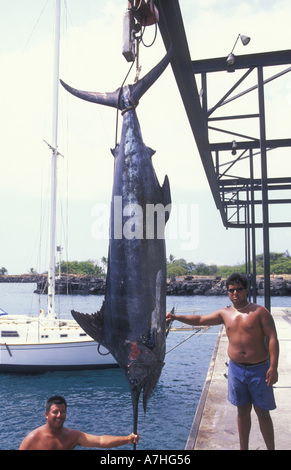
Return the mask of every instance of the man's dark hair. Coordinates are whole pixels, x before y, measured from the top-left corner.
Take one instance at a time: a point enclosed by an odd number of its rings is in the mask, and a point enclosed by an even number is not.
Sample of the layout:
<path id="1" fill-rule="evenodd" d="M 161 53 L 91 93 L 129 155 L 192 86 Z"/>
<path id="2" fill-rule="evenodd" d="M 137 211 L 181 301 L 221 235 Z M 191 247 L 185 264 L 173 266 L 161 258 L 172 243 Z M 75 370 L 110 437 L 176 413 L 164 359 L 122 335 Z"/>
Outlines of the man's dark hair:
<path id="1" fill-rule="evenodd" d="M 67 403 L 64 397 L 56 395 L 49 398 L 46 403 L 45 408 L 46 413 L 48 413 L 50 409 L 53 404 L 56 405 L 63 405 L 64 403 L 66 410 L 67 408 Z"/>
<path id="2" fill-rule="evenodd" d="M 232 273 L 226 280 L 226 287 L 228 288 L 230 284 L 236 284 L 241 283 L 245 290 L 248 286 L 248 280 L 246 276 L 244 274 L 240 273 Z"/>

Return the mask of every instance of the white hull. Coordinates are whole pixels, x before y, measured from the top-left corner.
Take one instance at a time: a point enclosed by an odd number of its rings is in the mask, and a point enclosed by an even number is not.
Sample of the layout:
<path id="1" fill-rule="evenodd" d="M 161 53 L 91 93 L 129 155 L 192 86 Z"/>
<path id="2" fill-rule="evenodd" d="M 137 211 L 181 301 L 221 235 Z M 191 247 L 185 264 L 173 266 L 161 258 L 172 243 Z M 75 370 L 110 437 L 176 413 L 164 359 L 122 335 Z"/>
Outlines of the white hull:
<path id="1" fill-rule="evenodd" d="M 22 316 L 4 316 L 0 318 L 0 372 L 38 372 L 66 370 L 101 369 L 118 367 L 117 362 L 107 350 L 102 347 L 98 353 L 98 344 L 85 334 L 76 322 L 72 321 L 49 321 L 39 317 L 33 318 Z"/>
<path id="2" fill-rule="evenodd" d="M 30 317 L 23 315 L 3 315 L 3 311 L 0 311 L 0 372 L 28 372 L 41 371 L 106 368 L 117 367 L 116 361 L 110 354 L 102 355 L 98 353 L 97 344 L 73 321 L 59 321 L 54 319 L 55 307 L 55 273 L 56 229 L 57 173 L 58 145 L 57 141 L 58 133 L 58 106 L 60 23 L 61 1 L 57 0 L 55 4 L 55 40 L 54 57 L 52 145 L 48 145 L 52 151 L 51 174 L 51 204 L 50 227 L 50 258 L 48 274 L 48 301 L 47 318 L 41 317 Z"/>
<path id="3" fill-rule="evenodd" d="M 65 370 L 80 370 L 101 369 L 118 367 L 114 358 L 109 354 L 103 357 L 98 353 L 96 344 L 93 340 L 89 345 L 88 342 L 61 344 L 31 345 L 27 344 L 19 345 L 0 344 L 0 372 L 39 372 Z"/>

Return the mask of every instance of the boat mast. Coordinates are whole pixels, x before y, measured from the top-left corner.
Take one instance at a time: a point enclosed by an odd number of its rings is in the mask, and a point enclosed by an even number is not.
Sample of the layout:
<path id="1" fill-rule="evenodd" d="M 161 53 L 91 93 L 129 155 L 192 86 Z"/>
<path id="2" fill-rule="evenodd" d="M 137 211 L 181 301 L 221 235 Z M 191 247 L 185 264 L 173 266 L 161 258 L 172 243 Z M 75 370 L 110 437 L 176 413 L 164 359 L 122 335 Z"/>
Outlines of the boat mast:
<path id="1" fill-rule="evenodd" d="M 55 28 L 54 51 L 53 85 L 53 111 L 52 134 L 52 151 L 51 174 L 51 204 L 50 227 L 50 252 L 48 276 L 48 286 L 47 309 L 47 317 L 51 319 L 55 318 L 55 278 L 56 248 L 56 206 L 57 184 L 57 170 L 58 146 L 57 142 L 58 138 L 58 112 L 59 90 L 59 62 L 60 40 L 60 27 L 61 5 L 61 0 L 55 0 Z"/>

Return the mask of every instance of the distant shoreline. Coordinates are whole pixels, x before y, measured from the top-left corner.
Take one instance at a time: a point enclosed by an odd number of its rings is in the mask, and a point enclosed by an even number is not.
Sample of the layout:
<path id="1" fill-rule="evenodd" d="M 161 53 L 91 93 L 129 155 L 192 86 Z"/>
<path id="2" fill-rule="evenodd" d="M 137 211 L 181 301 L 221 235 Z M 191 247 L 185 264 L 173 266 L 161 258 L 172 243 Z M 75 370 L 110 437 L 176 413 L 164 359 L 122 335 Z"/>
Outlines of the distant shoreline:
<path id="1" fill-rule="evenodd" d="M 29 274 L 25 275 L 1 275 L 0 278 L 0 283 L 33 283 L 37 282 L 43 278 L 47 276 L 45 275 L 32 275 Z"/>
<path id="2" fill-rule="evenodd" d="M 220 295 L 227 295 L 225 280 L 219 277 L 201 276 L 189 276 L 174 277 L 167 280 L 167 295 L 184 296 L 188 296 L 203 295 L 207 296 Z M 105 295 L 105 289 L 106 279 L 89 276 L 84 276 L 71 275 L 67 276 L 62 276 L 56 279 L 56 294 L 63 295 L 67 294 L 72 295 Z M 0 283 L 33 283 L 38 285 L 34 293 L 47 294 L 47 275 L 31 275 L 8 275 L 0 276 Z M 271 282 L 271 296 L 291 296 L 291 279 L 290 275 L 272 275 L 270 280 Z M 263 276 L 258 276 L 256 281 L 257 287 L 257 295 L 264 295 L 264 280 Z"/>

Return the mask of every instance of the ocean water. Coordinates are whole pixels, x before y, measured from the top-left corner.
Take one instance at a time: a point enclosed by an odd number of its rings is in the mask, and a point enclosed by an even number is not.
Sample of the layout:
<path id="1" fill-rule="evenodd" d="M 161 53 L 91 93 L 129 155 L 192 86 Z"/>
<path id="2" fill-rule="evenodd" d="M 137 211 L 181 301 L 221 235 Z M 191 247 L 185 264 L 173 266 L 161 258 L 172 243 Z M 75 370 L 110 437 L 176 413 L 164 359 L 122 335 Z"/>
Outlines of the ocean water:
<path id="1" fill-rule="evenodd" d="M 0 450 L 16 450 L 28 432 L 45 423 L 44 406 L 48 397 L 57 394 L 64 395 L 68 403 L 66 426 L 92 434 L 103 434 L 126 435 L 132 432 L 132 408 L 130 392 L 127 382 L 120 369 L 111 370 L 66 372 L 58 372 L 39 374 L 0 374 L 1 405 L 0 410 Z M 167 351 L 178 344 L 176 348 L 166 354 L 165 365 L 158 383 L 148 403 L 146 416 L 140 402 L 138 430 L 140 434 L 139 450 L 183 450 L 185 446 L 204 384 L 210 361 L 220 327 L 212 327 L 204 334 L 197 334 L 181 344 L 193 332 L 170 332 L 167 341 Z M 45 296 L 40 297 L 33 293 L 34 284 L 0 284 L 0 307 L 12 314 L 37 313 L 38 308 L 45 308 Z M 176 297 L 168 296 L 167 301 L 167 309 L 174 307 L 181 309 L 201 308 L 201 314 L 206 314 L 227 305 L 228 301 L 227 297 L 206 297 L 202 296 L 186 297 Z M 72 296 L 68 297 L 57 296 L 57 305 L 62 312 L 61 317 L 66 317 L 72 307 L 84 312 L 93 312 L 99 308 L 103 300 L 103 296 Z M 287 297 L 272 298 L 272 306 L 290 306 L 291 299 Z M 123 446 L 123 451 L 133 446 Z M 258 303 L 263 303 L 263 299 L 258 298 Z"/>

